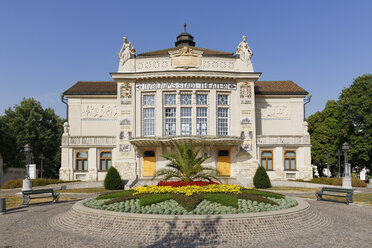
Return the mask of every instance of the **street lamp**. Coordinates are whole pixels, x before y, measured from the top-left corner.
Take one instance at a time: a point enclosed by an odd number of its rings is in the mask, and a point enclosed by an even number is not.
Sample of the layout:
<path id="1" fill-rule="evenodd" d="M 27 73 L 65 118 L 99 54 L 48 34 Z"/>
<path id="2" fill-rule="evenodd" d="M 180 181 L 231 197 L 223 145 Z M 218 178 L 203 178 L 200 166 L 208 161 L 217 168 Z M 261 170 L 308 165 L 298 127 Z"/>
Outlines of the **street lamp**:
<path id="1" fill-rule="evenodd" d="M 337 150 L 336 155 L 338 156 L 338 160 L 339 170 L 338 177 L 339 179 L 341 175 L 340 168 L 340 161 L 341 151 L 339 150 Z"/>
<path id="2" fill-rule="evenodd" d="M 346 142 L 342 145 L 342 149 L 344 153 L 345 163 L 344 175 L 342 183 L 342 187 L 345 188 L 352 188 L 351 182 L 350 171 L 350 167 L 348 163 L 347 153 L 349 149 L 350 148 L 348 143 Z"/>
<path id="3" fill-rule="evenodd" d="M 45 158 L 45 157 L 42 153 L 41 155 L 40 153 L 39 158 L 41 161 L 41 178 L 43 178 L 43 161 Z"/>
<path id="4" fill-rule="evenodd" d="M 32 188 L 32 182 L 29 173 L 29 166 L 31 162 L 31 149 L 29 144 L 26 144 L 24 147 L 24 151 L 26 155 L 26 177 L 23 181 L 23 184 L 22 191 L 29 190 L 33 189 Z"/>

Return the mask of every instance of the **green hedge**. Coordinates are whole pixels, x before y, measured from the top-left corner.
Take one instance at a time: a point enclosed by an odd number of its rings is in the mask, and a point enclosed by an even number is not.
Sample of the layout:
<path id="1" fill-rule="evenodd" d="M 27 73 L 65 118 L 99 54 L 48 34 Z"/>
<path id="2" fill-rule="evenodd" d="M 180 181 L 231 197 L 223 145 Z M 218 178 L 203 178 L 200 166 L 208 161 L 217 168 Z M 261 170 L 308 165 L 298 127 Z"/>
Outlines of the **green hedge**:
<path id="1" fill-rule="evenodd" d="M 42 178 L 44 179 L 38 178 L 40 179 L 33 179 L 32 182 L 32 186 L 43 186 L 51 184 L 57 184 L 64 183 L 66 182 L 58 179 L 52 179 Z M 7 189 L 22 188 L 24 178 L 18 178 L 20 179 L 16 179 L 5 182 L 1 187 L 1 189 Z"/>

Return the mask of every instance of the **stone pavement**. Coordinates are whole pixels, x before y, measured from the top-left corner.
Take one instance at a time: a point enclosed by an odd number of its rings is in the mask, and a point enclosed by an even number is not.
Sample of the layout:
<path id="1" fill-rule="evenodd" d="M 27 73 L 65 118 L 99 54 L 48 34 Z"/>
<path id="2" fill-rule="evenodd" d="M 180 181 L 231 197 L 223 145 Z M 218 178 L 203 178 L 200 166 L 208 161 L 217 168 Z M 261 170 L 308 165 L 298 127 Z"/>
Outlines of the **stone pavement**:
<path id="1" fill-rule="evenodd" d="M 349 205 L 331 202 L 308 200 L 312 211 L 322 217 L 329 220 L 326 226 L 320 226 L 313 230 L 309 230 L 293 235 L 284 235 L 281 237 L 277 235 L 269 236 L 255 240 L 243 240 L 234 246 L 224 244 L 223 242 L 216 242 L 212 235 L 209 239 L 198 240 L 197 236 L 194 240 L 183 240 L 183 236 L 177 236 L 171 235 L 166 239 L 160 240 L 151 244 L 142 245 L 133 241 L 129 235 L 118 240 L 100 238 L 94 233 L 84 234 L 84 230 L 71 232 L 62 230 L 53 225 L 52 220 L 57 216 L 68 211 L 75 202 L 62 202 L 54 204 L 36 204 L 26 208 L 17 209 L 0 216 L 0 247 L 115 247 L 289 247 L 372 247 L 372 208 L 355 205 Z M 273 232 L 283 233 L 288 228 L 284 226 Z"/>

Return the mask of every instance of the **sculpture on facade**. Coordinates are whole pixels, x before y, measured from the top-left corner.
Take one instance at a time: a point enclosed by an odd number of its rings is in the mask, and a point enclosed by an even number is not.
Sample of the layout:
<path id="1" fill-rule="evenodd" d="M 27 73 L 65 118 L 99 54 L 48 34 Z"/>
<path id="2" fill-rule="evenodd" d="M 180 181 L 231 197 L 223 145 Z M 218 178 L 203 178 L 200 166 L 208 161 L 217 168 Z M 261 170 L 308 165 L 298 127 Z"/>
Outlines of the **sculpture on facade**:
<path id="1" fill-rule="evenodd" d="M 127 61 L 135 54 L 135 50 L 131 42 L 128 42 L 127 38 L 125 37 L 123 37 L 123 40 L 124 42 L 120 51 L 118 55 L 121 63 L 123 65 Z"/>
<path id="2" fill-rule="evenodd" d="M 245 63 L 249 63 L 251 62 L 251 58 L 253 55 L 253 53 L 248 44 L 246 41 L 246 36 L 244 35 L 242 36 L 242 40 L 238 45 L 236 54 L 239 54 L 241 61 L 242 59 Z"/>

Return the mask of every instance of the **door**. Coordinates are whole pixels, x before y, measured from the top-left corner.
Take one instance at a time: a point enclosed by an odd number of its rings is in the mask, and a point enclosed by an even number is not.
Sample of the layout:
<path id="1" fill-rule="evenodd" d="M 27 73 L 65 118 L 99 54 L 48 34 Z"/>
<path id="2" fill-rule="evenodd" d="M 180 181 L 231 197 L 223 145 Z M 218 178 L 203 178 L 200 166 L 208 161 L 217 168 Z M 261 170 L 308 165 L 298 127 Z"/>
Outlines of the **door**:
<path id="1" fill-rule="evenodd" d="M 143 154 L 142 161 L 142 176 L 151 176 L 151 177 L 155 175 L 156 165 L 156 151 L 154 150 L 144 150 L 142 156 Z"/>
<path id="2" fill-rule="evenodd" d="M 218 150 L 217 153 L 217 166 L 218 174 L 222 176 L 230 176 L 231 172 L 231 166 L 230 151 L 228 150 Z"/>

